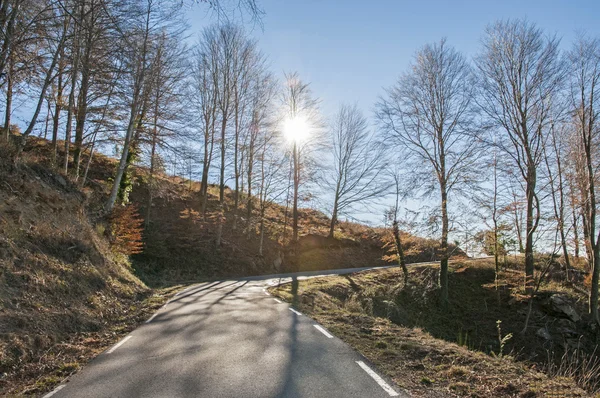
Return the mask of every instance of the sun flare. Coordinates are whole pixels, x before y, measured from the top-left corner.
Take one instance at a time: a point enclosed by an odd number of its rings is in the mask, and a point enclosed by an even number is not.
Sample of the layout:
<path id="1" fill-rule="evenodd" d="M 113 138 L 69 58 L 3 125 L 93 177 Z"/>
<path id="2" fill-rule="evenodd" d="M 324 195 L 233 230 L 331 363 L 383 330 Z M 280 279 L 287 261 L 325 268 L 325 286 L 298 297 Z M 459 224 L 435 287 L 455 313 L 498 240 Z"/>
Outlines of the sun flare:
<path id="1" fill-rule="evenodd" d="M 293 142 L 297 143 L 302 142 L 306 140 L 309 134 L 309 126 L 305 118 L 297 115 L 298 116 L 287 118 L 284 123 L 284 127 L 283 131 L 286 138 L 289 142 Z"/>

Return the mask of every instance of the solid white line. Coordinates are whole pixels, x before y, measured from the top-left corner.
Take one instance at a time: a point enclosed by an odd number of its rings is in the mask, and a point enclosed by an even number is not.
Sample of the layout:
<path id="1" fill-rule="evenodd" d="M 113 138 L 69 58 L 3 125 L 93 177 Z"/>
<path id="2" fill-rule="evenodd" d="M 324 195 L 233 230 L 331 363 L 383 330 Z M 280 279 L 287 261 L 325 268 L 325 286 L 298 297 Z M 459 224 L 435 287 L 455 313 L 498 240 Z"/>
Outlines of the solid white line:
<path id="1" fill-rule="evenodd" d="M 319 325 L 315 325 L 317 324 L 313 325 L 313 326 L 327 337 L 329 338 L 333 338 L 333 335 L 332 335 L 325 329 Z"/>
<path id="2" fill-rule="evenodd" d="M 370 376 L 379 384 L 379 386 L 391 396 L 398 396 L 399 394 L 390 386 L 375 372 L 363 362 L 361 361 L 356 361 L 357 364 Z"/>
<path id="3" fill-rule="evenodd" d="M 111 354 L 113 352 L 122 345 L 133 336 L 128 336 L 126 337 L 107 351 L 107 354 Z"/>
<path id="4" fill-rule="evenodd" d="M 283 302 L 279 300 L 280 299 L 274 298 L 275 301 L 280 304 Z"/>
<path id="5" fill-rule="evenodd" d="M 146 324 L 151 322 L 158 314 L 158 312 L 154 313 L 147 321 L 145 321 Z"/>
<path id="6" fill-rule="evenodd" d="M 302 315 L 302 313 L 292 308 L 289 308 L 289 310 L 293 312 L 297 315 Z"/>
<path id="7" fill-rule="evenodd" d="M 60 385 L 57 387 L 52 391 L 44 396 L 42 397 L 44 398 L 48 398 L 52 396 L 62 389 L 63 388 L 67 386 L 64 384 L 62 385 Z"/>

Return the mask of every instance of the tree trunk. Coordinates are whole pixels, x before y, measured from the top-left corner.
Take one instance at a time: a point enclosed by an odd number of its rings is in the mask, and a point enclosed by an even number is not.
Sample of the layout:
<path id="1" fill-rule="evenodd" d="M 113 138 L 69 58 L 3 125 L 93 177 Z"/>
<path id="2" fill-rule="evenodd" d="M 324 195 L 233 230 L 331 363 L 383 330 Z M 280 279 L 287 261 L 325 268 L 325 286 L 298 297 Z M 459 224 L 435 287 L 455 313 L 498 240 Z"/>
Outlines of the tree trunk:
<path id="1" fill-rule="evenodd" d="M 145 226 L 148 227 L 150 222 L 151 211 L 153 199 L 154 185 L 155 158 L 156 156 L 156 148 L 158 137 L 158 94 L 155 103 L 153 126 L 152 137 L 151 151 L 150 164 L 149 174 L 148 189 L 148 197 L 145 222 Z"/>
<path id="2" fill-rule="evenodd" d="M 259 255 L 262 256 L 263 254 L 264 231 L 264 210 L 261 210 L 260 223 L 260 227 L 259 250 Z"/>
<path id="3" fill-rule="evenodd" d="M 440 298 L 443 305 L 448 304 L 448 291 L 449 293 L 448 284 L 448 241 L 449 223 L 447 211 L 447 190 L 445 180 L 441 184 L 441 202 L 442 224 L 442 233 L 440 249 L 441 252 L 439 280 L 439 285 L 441 289 Z"/>
<path id="4" fill-rule="evenodd" d="M 216 245 L 218 249 L 221 245 L 223 226 L 224 221 L 225 223 L 224 204 L 225 174 L 225 149 L 226 127 L 227 123 L 226 112 L 224 112 L 221 128 L 221 142 L 220 153 L 221 157 L 220 174 L 219 197 L 219 214 L 217 232 Z"/>
<path id="5" fill-rule="evenodd" d="M 236 231 L 237 225 L 238 212 L 239 200 L 239 188 L 240 183 L 239 181 L 240 177 L 238 159 L 239 137 L 239 99 L 237 89 L 237 85 L 235 85 L 235 110 L 234 143 L 234 182 L 235 186 L 234 197 L 234 207 L 233 211 L 234 213 L 232 229 Z"/>
<path id="6" fill-rule="evenodd" d="M 580 255 L 579 235 L 578 228 L 578 216 L 577 216 L 575 207 L 573 204 L 572 208 L 573 228 L 574 253 L 574 259 L 578 259 Z"/>
<path id="7" fill-rule="evenodd" d="M 338 196 L 336 192 L 336 197 L 334 200 L 334 208 L 333 208 L 328 237 L 332 239 L 334 238 L 334 236 L 335 226 L 337 222 L 338 210 Z"/>
<path id="8" fill-rule="evenodd" d="M 293 207 L 293 223 L 292 225 L 293 229 L 293 233 L 292 240 L 294 244 L 298 241 L 298 217 L 299 219 L 298 210 L 298 200 L 299 178 L 299 165 L 297 145 L 294 141 L 293 150 L 294 174 L 294 178 Z"/>
<path id="9" fill-rule="evenodd" d="M 404 277 L 404 283 L 406 286 L 409 277 L 402 246 L 400 234 L 399 230 L 398 221 L 394 219 L 393 224 L 393 232 L 398 259 L 398 265 L 402 268 Z"/>
<path id="10" fill-rule="evenodd" d="M 248 195 L 246 203 L 247 203 L 247 219 L 248 229 L 247 227 L 248 238 L 250 238 L 251 229 L 252 223 L 252 205 L 253 207 L 252 198 L 252 185 L 254 154 L 255 145 L 256 129 L 255 121 L 251 125 L 250 140 L 248 150 L 247 182 L 248 184 Z"/>
<path id="11" fill-rule="evenodd" d="M 519 213 L 517 205 L 517 203 L 515 200 L 514 205 L 515 229 L 517 236 L 519 253 L 524 253 L 525 251 L 523 244 L 522 229 L 522 224 Z"/>
<path id="12" fill-rule="evenodd" d="M 17 0 L 13 4 L 10 14 L 6 13 L 9 5 L 9 1 L 5 1 L 0 7 L 2 16 L 2 25 L 0 29 L 3 33 L 3 40 L 0 55 L 0 75 L 4 70 L 7 62 L 9 62 L 9 55 L 13 48 L 14 31 L 14 27 L 17 21 L 17 17 L 20 13 L 21 1 Z"/>
<path id="13" fill-rule="evenodd" d="M 205 218 L 206 214 L 207 203 L 208 193 L 208 176 L 212 159 L 213 150 L 214 142 L 214 113 L 213 118 L 210 128 L 208 125 L 209 121 L 206 121 L 206 126 L 204 144 L 204 150 L 203 167 L 200 193 L 202 206 L 201 211 L 202 217 Z"/>
<path id="14" fill-rule="evenodd" d="M 52 61 L 47 71 L 39 97 L 37 105 L 35 109 L 31 120 L 27 128 L 23 133 L 18 143 L 14 161 L 17 162 L 25 145 L 27 137 L 31 134 L 36 123 L 44 100 L 46 92 L 52 81 L 52 77 L 54 69 L 57 63 L 60 51 L 66 37 L 66 28 L 62 33 L 61 39 L 53 56 Z"/>
<path id="15" fill-rule="evenodd" d="M 599 293 L 600 265 L 600 249 L 599 245 L 600 241 L 600 235 L 594 247 L 592 270 L 592 276 L 590 292 L 589 299 L 589 310 L 591 317 L 592 323 L 598 323 L 599 321 L 598 307 Z"/>
<path id="16" fill-rule="evenodd" d="M 227 120 L 224 114 L 221 126 L 221 133 L 220 154 L 220 158 L 221 162 L 220 169 L 220 173 L 219 196 L 219 201 L 222 205 L 224 201 L 225 177 L 225 156 L 226 152 L 225 150 L 226 130 Z"/>
<path id="17" fill-rule="evenodd" d="M 495 215 L 495 213 L 493 217 L 494 231 L 494 253 L 495 275 L 495 282 L 496 290 L 498 290 L 499 272 L 500 269 L 499 264 L 499 258 L 498 251 L 499 247 L 498 242 L 498 225 L 497 220 Z M 495 203 L 495 198 L 494 201 Z"/>
<path id="18" fill-rule="evenodd" d="M 150 30 L 150 19 L 151 11 L 149 2 L 146 12 L 146 19 L 144 36 L 141 57 L 139 61 L 138 69 L 135 71 L 133 93 L 129 118 L 128 125 L 125 136 L 124 145 L 123 149 L 109 198 L 105 206 L 105 212 L 111 212 L 115 204 L 121 183 L 122 178 L 126 168 L 129 155 L 129 148 L 134 132 L 136 124 L 136 119 L 138 115 L 139 101 L 145 81 L 146 65 L 147 49 Z"/>
<path id="19" fill-rule="evenodd" d="M 67 118 L 66 125 L 64 146 L 65 150 L 63 167 L 65 175 L 68 173 L 69 157 L 70 145 L 72 129 L 72 123 L 74 107 L 75 99 L 75 93 L 78 71 L 78 59 L 79 57 L 77 53 L 75 56 L 75 61 L 72 67 L 71 81 L 71 85 L 69 97 L 68 101 Z M 75 51 L 79 52 L 77 49 Z"/>
<path id="20" fill-rule="evenodd" d="M 534 284 L 534 264 L 533 241 L 533 235 L 535 231 L 534 209 L 536 172 L 534 165 L 530 163 L 528 166 L 528 176 L 526 184 L 527 207 L 526 218 L 526 235 L 525 258 L 525 288 L 528 295 L 532 295 Z"/>
<path id="21" fill-rule="evenodd" d="M 14 62 L 11 56 L 9 63 L 9 67 L 7 77 L 6 100 L 5 120 L 4 127 L 5 139 L 8 143 L 10 136 L 10 128 L 12 108 L 13 86 Z"/>
<path id="22" fill-rule="evenodd" d="M 89 66 L 90 49 L 87 48 L 84 60 L 84 65 L 82 69 L 82 77 L 78 100 L 75 134 L 75 147 L 73 160 L 75 180 L 78 181 L 81 160 L 81 156 L 83 148 L 83 143 L 84 127 L 87 115 L 89 82 L 90 75 L 89 74 L 90 64 Z M 87 45 L 91 46 L 91 43 Z"/>
<path id="23" fill-rule="evenodd" d="M 60 115 L 62 108 L 63 95 L 64 85 L 63 81 L 64 65 L 64 45 L 60 52 L 60 59 L 58 65 L 58 70 L 57 75 L 58 79 L 56 96 L 55 101 L 55 109 L 53 118 L 52 133 L 52 161 L 53 167 L 56 167 L 58 154 L 58 133 L 59 129 Z M 66 17 L 64 23 L 65 27 L 68 26 L 68 20 Z"/>

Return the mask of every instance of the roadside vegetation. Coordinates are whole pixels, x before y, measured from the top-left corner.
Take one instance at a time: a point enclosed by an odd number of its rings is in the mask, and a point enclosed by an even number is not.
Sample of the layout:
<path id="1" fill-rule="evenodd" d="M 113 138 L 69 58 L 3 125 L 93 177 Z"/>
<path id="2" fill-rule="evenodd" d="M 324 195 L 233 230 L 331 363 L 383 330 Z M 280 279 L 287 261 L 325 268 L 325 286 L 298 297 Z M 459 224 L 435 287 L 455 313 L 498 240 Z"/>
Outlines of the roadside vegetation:
<path id="1" fill-rule="evenodd" d="M 600 361 L 593 354 L 597 343 L 587 321 L 580 318 L 578 314 L 585 314 L 585 292 L 552 277 L 540 288 L 527 330 L 523 329 L 528 310 L 528 298 L 522 286 L 523 273 L 512 259 L 501 272 L 497 287 L 495 281 L 495 268 L 492 260 L 451 260 L 449 269 L 450 305 L 446 310 L 438 306 L 437 267 L 433 265 L 408 265 L 409 281 L 404 284 L 402 269 L 396 268 L 298 281 L 295 289 L 292 283 L 272 288 L 271 293 L 295 305 L 303 313 L 313 318 L 365 356 L 403 388 L 416 396 L 523 397 L 582 397 L 600 393 Z"/>

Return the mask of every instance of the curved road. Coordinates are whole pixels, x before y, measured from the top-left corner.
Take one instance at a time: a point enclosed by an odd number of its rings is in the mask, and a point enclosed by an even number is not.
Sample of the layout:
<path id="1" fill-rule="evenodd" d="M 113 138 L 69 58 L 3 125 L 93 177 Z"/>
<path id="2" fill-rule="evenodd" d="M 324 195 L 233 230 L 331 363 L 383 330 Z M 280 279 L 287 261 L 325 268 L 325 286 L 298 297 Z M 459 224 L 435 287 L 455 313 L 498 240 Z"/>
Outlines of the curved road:
<path id="1" fill-rule="evenodd" d="M 180 293 L 172 299 L 143 325 L 89 363 L 85 368 L 45 397 L 201 397 L 205 398 L 234 397 L 330 397 L 351 398 L 408 396 L 384 377 L 363 357 L 311 319 L 271 296 L 264 290 L 270 285 L 295 279 L 324 275 L 349 273 L 373 268 L 356 268 L 342 270 L 269 276 L 219 281 L 196 285 Z"/>

